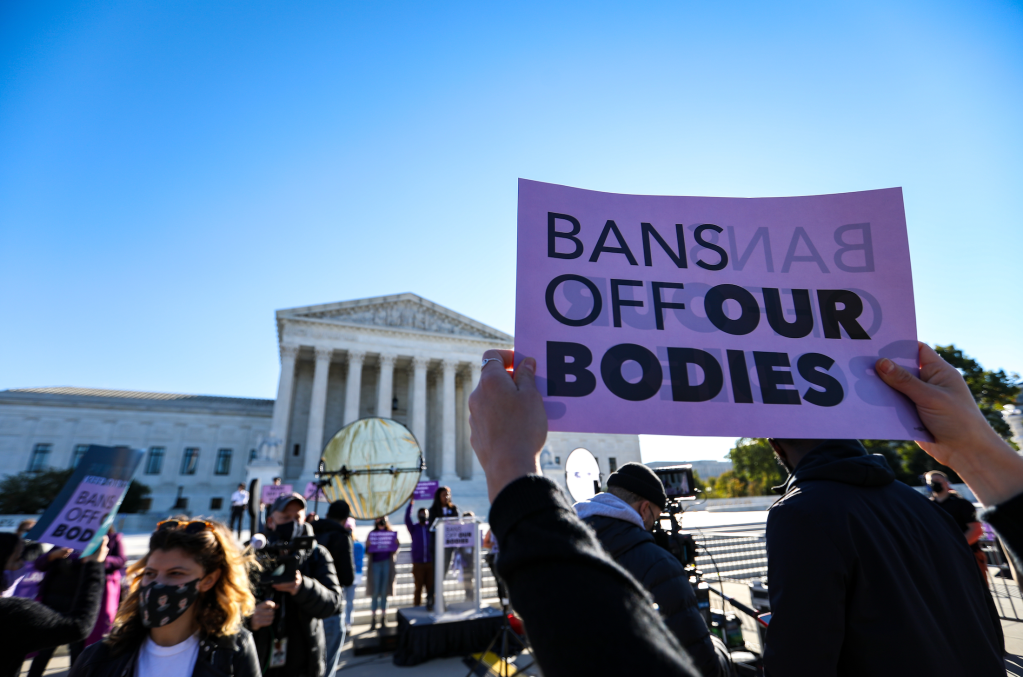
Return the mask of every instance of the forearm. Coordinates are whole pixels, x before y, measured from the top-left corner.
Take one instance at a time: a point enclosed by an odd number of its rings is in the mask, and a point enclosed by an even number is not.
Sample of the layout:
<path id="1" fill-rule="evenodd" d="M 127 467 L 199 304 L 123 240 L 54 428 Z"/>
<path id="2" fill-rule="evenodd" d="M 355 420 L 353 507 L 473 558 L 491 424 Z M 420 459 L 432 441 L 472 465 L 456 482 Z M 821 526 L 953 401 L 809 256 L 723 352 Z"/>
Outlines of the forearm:
<path id="1" fill-rule="evenodd" d="M 985 506 L 993 506 L 1004 502 L 1023 492 L 1023 458 L 992 430 L 978 435 L 976 445 L 969 449 L 962 449 L 950 456 L 948 465 L 955 470 Z"/>
<path id="2" fill-rule="evenodd" d="M 27 653 L 45 648 L 58 646 L 84 640 L 94 627 L 98 615 L 104 587 L 104 573 L 102 563 L 87 562 L 82 565 L 81 577 L 78 590 L 72 609 L 66 614 L 61 614 L 40 604 L 33 608 L 33 614 L 17 619 L 15 637 L 10 637 L 12 646 L 16 645 Z"/>

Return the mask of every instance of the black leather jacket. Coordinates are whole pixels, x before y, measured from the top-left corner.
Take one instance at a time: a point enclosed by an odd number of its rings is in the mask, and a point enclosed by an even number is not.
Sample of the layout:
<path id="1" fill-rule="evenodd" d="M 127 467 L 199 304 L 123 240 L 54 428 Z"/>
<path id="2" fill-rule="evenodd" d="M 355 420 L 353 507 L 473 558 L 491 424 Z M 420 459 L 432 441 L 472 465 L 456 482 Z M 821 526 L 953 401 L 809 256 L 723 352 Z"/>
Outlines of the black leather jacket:
<path id="1" fill-rule="evenodd" d="M 243 628 L 235 635 L 214 638 L 201 636 L 199 654 L 191 677 L 260 677 L 260 669 L 255 645 L 251 633 Z M 140 645 L 112 656 L 111 648 L 102 641 L 88 646 L 71 668 L 68 677 L 134 677 Z"/>

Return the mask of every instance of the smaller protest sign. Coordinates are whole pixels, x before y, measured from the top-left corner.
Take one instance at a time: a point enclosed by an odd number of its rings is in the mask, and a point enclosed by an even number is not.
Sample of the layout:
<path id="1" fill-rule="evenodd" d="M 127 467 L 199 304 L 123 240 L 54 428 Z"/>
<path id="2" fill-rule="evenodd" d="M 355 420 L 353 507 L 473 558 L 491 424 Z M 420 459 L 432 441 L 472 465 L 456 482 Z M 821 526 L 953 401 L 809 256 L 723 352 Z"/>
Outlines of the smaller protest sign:
<path id="1" fill-rule="evenodd" d="M 468 522 L 466 523 L 446 523 L 444 526 L 444 542 L 446 548 L 453 548 L 474 547 L 476 526 L 476 522 Z"/>
<path id="2" fill-rule="evenodd" d="M 434 500 L 435 494 L 440 482 L 433 480 L 429 481 L 421 481 L 417 484 L 413 494 L 413 500 Z"/>
<path id="3" fill-rule="evenodd" d="M 398 550 L 398 543 L 397 532 L 384 530 L 377 530 L 369 532 L 367 539 L 367 551 L 371 553 L 382 552 L 393 552 Z"/>
<path id="4" fill-rule="evenodd" d="M 122 447 L 114 448 L 91 445 L 81 459 L 74 473 L 34 527 L 26 535 L 27 539 L 73 549 L 87 556 L 94 551 L 112 523 L 143 456 L 143 451 Z"/>
<path id="5" fill-rule="evenodd" d="M 293 493 L 293 486 L 289 484 L 275 485 L 270 485 L 262 486 L 261 497 L 261 502 L 268 505 L 273 503 L 278 498 L 283 495 L 287 495 Z"/>
<path id="6" fill-rule="evenodd" d="M 323 491 L 322 487 L 318 487 L 316 483 L 312 482 L 308 482 L 302 495 L 308 500 L 317 500 L 326 501 L 328 500 Z"/>

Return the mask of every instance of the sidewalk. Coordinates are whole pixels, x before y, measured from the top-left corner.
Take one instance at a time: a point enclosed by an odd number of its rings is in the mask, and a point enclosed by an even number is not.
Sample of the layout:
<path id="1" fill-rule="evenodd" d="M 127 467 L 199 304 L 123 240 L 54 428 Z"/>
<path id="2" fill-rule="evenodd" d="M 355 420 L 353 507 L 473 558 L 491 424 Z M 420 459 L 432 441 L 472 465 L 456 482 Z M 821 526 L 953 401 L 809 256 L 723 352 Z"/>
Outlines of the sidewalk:
<path id="1" fill-rule="evenodd" d="M 398 667 L 393 664 L 391 653 L 366 656 L 354 656 L 352 652 L 353 644 L 350 636 L 344 645 L 338 675 L 345 677 L 454 677 L 464 675 L 468 670 L 460 658 L 436 659 L 415 667 Z M 1005 661 L 1008 677 L 1023 677 L 1023 622 L 1002 621 L 1008 654 Z M 68 674 L 69 656 L 65 653 L 51 659 L 45 676 L 62 677 Z M 358 635 L 368 631 L 368 625 L 354 627 L 353 635 Z M 26 677 L 31 662 L 26 660 L 21 673 L 21 677 Z M 534 668 L 522 674 L 539 675 L 539 671 Z M 528 661 L 528 656 L 524 655 L 521 660 Z M 389 623 L 394 623 L 393 618 L 389 617 Z"/>

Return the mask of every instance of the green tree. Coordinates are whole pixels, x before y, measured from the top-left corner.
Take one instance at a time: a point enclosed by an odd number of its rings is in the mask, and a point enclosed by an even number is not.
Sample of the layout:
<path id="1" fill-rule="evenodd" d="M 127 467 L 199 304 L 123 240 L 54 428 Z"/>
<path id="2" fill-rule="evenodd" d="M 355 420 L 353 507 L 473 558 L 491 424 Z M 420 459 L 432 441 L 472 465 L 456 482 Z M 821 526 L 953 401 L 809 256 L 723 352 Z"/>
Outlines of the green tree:
<path id="1" fill-rule="evenodd" d="M 55 469 L 51 468 L 40 471 L 26 471 L 13 475 L 7 475 L 0 482 L 0 514 L 38 514 L 43 512 L 56 498 L 60 491 L 73 474 L 73 469 Z M 138 513 L 143 498 L 151 493 L 150 487 L 134 480 L 129 487 L 119 512 L 124 513 Z"/>
<path id="2" fill-rule="evenodd" d="M 966 355 L 952 344 L 948 346 L 935 346 L 935 351 L 946 361 L 961 372 L 980 409 L 994 430 L 1002 437 L 1011 443 L 1012 431 L 1001 415 L 1004 406 L 1015 403 L 1021 391 L 1020 375 L 1015 373 L 1008 374 L 1003 370 L 994 371 L 984 370 L 978 362 Z"/>
<path id="3" fill-rule="evenodd" d="M 741 438 L 729 453 L 733 466 L 733 470 L 720 476 L 715 484 L 715 496 L 724 497 L 772 495 L 771 487 L 783 484 L 788 474 L 778 461 L 767 439 Z"/>

